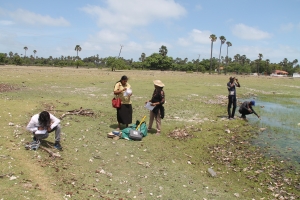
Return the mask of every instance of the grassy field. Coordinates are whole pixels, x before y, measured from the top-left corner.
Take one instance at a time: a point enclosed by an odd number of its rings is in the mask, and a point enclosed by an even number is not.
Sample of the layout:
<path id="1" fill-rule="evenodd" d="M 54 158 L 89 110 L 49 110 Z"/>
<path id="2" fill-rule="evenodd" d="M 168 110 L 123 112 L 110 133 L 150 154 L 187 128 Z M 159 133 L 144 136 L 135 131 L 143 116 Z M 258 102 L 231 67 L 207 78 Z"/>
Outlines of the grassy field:
<path id="1" fill-rule="evenodd" d="M 112 72 L 107 69 L 86 69 L 35 67 L 1 66 L 0 83 L 3 89 L 0 94 L 1 109 L 0 122 L 2 129 L 0 136 L 0 200 L 15 199 L 153 199 L 299 199 L 300 193 L 298 163 L 290 163 L 271 157 L 264 157 L 265 149 L 254 148 L 249 141 L 261 133 L 261 130 L 240 119 L 227 120 L 227 83 L 230 75 L 212 75 L 192 73 L 157 71 L 120 71 Z M 113 85 L 123 75 L 127 75 L 133 91 L 133 121 L 140 120 L 145 114 L 147 123 L 150 115 L 144 107 L 144 101 L 149 100 L 153 90 L 153 80 L 160 79 L 165 84 L 166 102 L 165 107 L 166 115 L 162 122 L 162 134 L 158 136 L 151 132 L 140 142 L 109 139 L 106 135 L 117 127 L 116 112 L 111 105 Z M 62 120 L 62 141 L 63 151 L 59 152 L 60 158 L 54 158 L 41 148 L 36 151 L 25 150 L 24 145 L 33 138 L 25 128 L 32 115 L 47 110 L 58 117 L 72 110 L 92 109 L 94 116 L 74 115 L 66 115 Z M 300 79 L 238 76 L 242 88 L 237 89 L 238 98 L 260 98 L 264 101 L 290 103 L 285 101 L 289 98 L 299 98 Z M 51 146 L 54 141 L 53 132 L 41 145 L 57 153 Z M 216 177 L 210 177 L 207 168 L 212 168 L 218 173 Z M 263 107 L 255 109 L 263 118 Z M 250 116 L 249 121 L 258 120 L 254 116 Z M 176 138 L 172 137 L 175 133 L 182 137 Z M 293 104 L 299 108 L 299 101 Z"/>

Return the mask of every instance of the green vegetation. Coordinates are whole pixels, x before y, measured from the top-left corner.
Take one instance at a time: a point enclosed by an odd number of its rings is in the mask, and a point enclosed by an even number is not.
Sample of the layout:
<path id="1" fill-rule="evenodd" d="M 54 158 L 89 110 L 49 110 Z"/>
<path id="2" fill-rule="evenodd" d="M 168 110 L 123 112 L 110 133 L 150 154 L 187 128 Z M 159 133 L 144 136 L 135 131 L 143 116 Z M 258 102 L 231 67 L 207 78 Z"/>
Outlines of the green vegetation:
<path id="1" fill-rule="evenodd" d="M 264 156 L 265 149 L 255 148 L 249 141 L 261 133 L 258 127 L 252 127 L 246 122 L 238 119 L 230 121 L 226 119 L 227 93 L 226 84 L 230 75 L 211 75 L 200 73 L 146 70 L 111 71 L 111 68 L 96 69 L 44 67 L 1 66 L 1 84 L 0 102 L 2 106 L 0 114 L 2 131 L 0 137 L 0 179 L 0 199 L 64 199 L 227 199 L 277 199 L 281 198 L 296 199 L 300 197 L 299 184 L 299 171 L 290 162 Z M 133 121 L 142 119 L 145 114 L 148 123 L 149 117 L 143 103 L 149 99 L 153 91 L 153 79 L 160 79 L 165 83 L 166 102 L 165 107 L 166 115 L 162 122 L 162 134 L 158 137 L 153 130 L 140 142 L 109 139 L 106 135 L 117 127 L 116 112 L 111 105 L 113 85 L 124 74 L 128 76 L 133 92 L 132 100 L 134 112 Z M 29 151 L 24 148 L 25 143 L 31 141 L 31 134 L 24 129 L 31 116 L 43 110 L 47 110 L 59 117 L 65 113 L 80 108 L 93 110 L 94 116 L 74 115 L 66 115 L 62 120 L 62 144 L 64 151 L 59 152 L 61 159 L 52 157 L 40 148 L 36 151 Z M 240 76 L 241 88 L 237 88 L 238 98 L 246 98 L 251 96 L 284 102 L 283 98 L 299 99 L 299 91 L 300 79 Z M 57 152 L 51 145 L 53 141 L 53 132 L 43 143 L 43 146 Z M 217 173 L 217 177 L 210 177 L 207 170 L 210 166 Z M 262 109 L 257 110 L 263 116 Z M 180 133 L 178 137 L 173 136 Z"/>
<path id="2" fill-rule="evenodd" d="M 58 58 L 54 58 L 50 56 L 46 58 L 36 56 L 37 51 L 33 50 L 34 55 L 26 56 L 27 47 L 24 47 L 25 52 L 24 56 L 12 52 L 0 54 L 0 64 L 15 65 L 47 66 L 64 67 L 70 66 L 88 68 L 111 68 L 112 71 L 117 70 L 131 69 L 144 70 L 162 70 L 181 71 L 208 72 L 211 74 L 216 72 L 219 74 L 223 73 L 248 74 L 255 73 L 269 75 L 275 70 L 283 70 L 288 72 L 289 76 L 296 72 L 300 72 L 300 66 L 297 59 L 290 61 L 285 58 L 280 63 L 270 63 L 270 59 L 263 60 L 263 54 L 259 53 L 258 55 L 258 59 L 252 61 L 245 55 L 236 54 L 232 58 L 228 56 L 228 48 L 232 46 L 232 43 L 226 40 L 224 36 L 219 37 L 221 43 L 220 47 L 219 58 L 212 57 L 213 44 L 218 39 L 216 35 L 210 35 L 211 45 L 210 59 L 204 59 L 200 60 L 200 53 L 198 59 L 194 59 L 190 61 L 186 58 L 174 58 L 168 55 L 168 51 L 167 47 L 163 45 L 155 52 L 148 56 L 144 53 L 142 53 L 138 61 L 133 61 L 133 58 L 127 59 L 120 57 L 121 51 L 123 46 L 122 45 L 118 57 L 112 57 L 112 56 L 101 58 L 98 54 L 96 55 L 84 58 L 80 58 L 78 54 L 82 49 L 80 45 L 76 45 L 74 50 L 76 51 L 77 56 L 62 56 Z M 221 55 L 222 46 L 226 41 L 227 51 L 225 57 Z"/>

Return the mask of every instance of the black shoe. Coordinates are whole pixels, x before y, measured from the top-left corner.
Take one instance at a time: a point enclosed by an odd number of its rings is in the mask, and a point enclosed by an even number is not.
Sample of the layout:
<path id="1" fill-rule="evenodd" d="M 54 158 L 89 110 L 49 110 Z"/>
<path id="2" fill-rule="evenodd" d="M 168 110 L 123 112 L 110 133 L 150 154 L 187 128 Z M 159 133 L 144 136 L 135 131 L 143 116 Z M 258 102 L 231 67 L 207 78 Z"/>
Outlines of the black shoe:
<path id="1" fill-rule="evenodd" d="M 55 148 L 59 150 L 62 150 L 62 147 L 59 142 L 55 142 L 54 147 Z"/>

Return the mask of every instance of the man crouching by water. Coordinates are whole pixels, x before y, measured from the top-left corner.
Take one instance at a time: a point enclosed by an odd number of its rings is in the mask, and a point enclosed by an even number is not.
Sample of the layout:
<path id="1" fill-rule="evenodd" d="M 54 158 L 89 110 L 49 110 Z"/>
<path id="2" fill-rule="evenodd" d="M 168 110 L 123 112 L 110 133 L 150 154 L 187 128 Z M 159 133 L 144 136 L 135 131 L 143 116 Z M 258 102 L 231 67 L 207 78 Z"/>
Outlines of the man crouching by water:
<path id="1" fill-rule="evenodd" d="M 246 115 L 253 114 L 254 114 L 259 118 L 261 117 L 256 113 L 252 107 L 253 106 L 255 106 L 255 101 L 246 101 L 244 102 L 243 102 L 239 109 L 239 113 L 241 114 L 241 118 L 245 120 L 246 120 Z"/>

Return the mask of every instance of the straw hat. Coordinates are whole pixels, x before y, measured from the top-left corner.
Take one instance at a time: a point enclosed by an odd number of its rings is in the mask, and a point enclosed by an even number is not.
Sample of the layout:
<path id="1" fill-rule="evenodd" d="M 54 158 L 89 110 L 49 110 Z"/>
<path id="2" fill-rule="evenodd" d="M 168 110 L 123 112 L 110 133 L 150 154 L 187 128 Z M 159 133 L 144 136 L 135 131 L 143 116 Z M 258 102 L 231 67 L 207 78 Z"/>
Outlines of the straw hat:
<path id="1" fill-rule="evenodd" d="M 166 86 L 159 80 L 155 80 L 153 81 L 154 85 L 161 87 L 162 87 Z"/>

